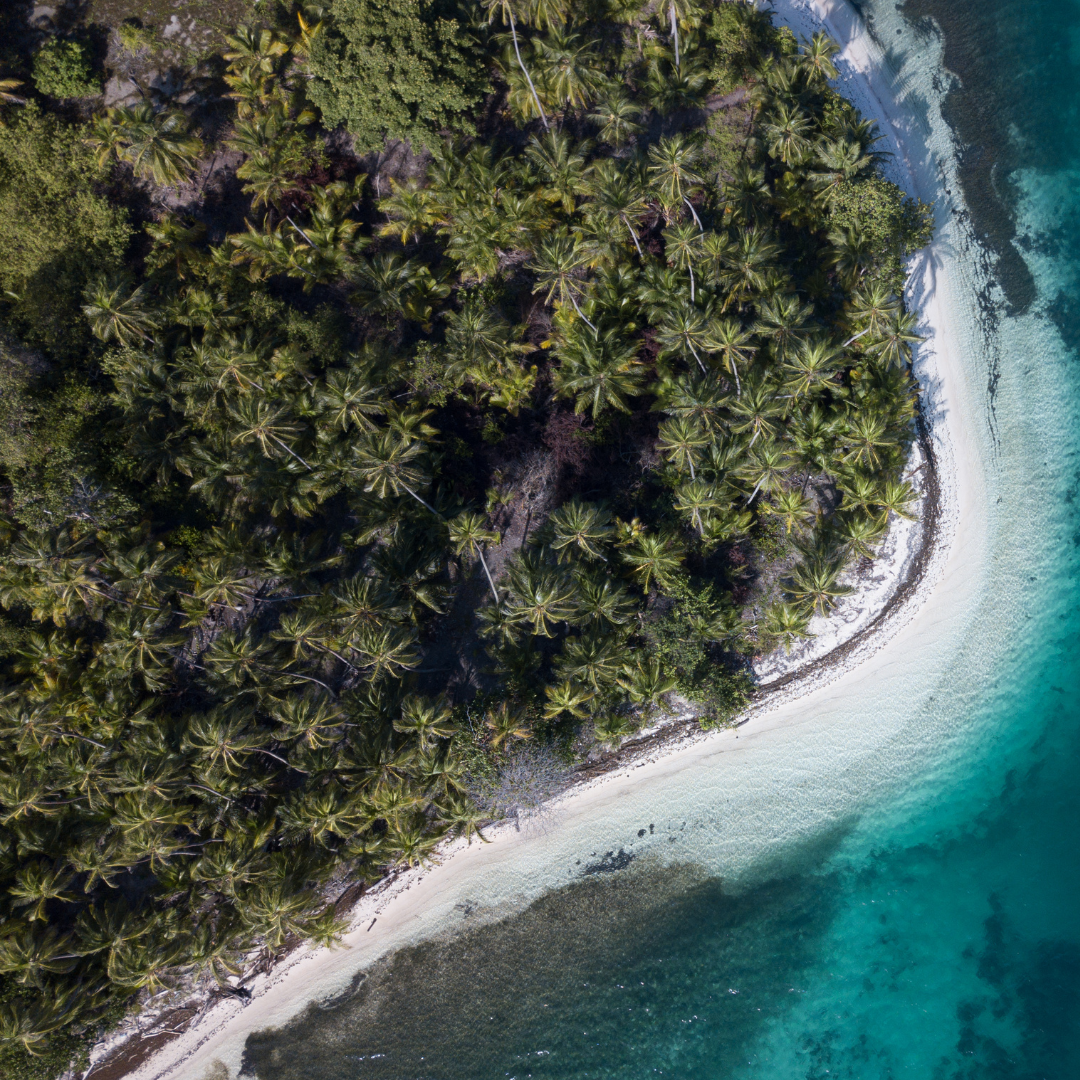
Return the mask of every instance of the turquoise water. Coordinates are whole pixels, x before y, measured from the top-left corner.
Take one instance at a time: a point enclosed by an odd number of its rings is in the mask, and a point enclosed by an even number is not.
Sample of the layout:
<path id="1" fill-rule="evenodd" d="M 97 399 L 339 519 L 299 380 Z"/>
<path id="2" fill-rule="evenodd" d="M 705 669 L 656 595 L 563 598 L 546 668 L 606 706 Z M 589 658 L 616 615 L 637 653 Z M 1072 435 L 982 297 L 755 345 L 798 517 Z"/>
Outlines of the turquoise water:
<path id="1" fill-rule="evenodd" d="M 1080 567 L 1080 7 L 1070 0 L 933 0 L 865 0 L 860 6 L 896 63 L 938 41 L 928 19 L 942 28 L 945 64 L 961 78 L 945 99 L 972 228 L 983 243 L 993 282 L 983 293 L 980 319 L 988 378 L 985 406 L 993 516 L 987 592 L 962 653 L 922 708 L 924 723 L 944 734 L 933 752 L 913 756 L 911 775 L 783 854 L 770 870 L 734 889 L 687 863 L 670 866 L 643 856 L 619 874 L 596 873 L 503 922 L 400 952 L 367 972 L 350 998 L 278 1032 L 249 1037 L 245 1063 L 258 1080 L 304 1080 L 672 1077 L 897 1080 L 1071 1080 L 1080 1075 Z M 975 692 L 961 677 L 979 671 Z"/>

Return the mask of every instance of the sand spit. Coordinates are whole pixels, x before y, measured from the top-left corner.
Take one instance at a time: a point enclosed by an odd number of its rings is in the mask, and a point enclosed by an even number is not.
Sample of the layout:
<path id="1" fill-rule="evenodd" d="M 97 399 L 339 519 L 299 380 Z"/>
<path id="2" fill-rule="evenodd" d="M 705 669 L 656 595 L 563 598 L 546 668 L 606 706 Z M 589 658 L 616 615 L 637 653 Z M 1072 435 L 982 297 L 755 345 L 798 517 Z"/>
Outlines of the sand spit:
<path id="1" fill-rule="evenodd" d="M 436 864 L 388 879 L 362 897 L 353 910 L 343 946 L 334 950 L 301 948 L 249 984 L 250 999 L 221 999 L 196 1017 L 186 1031 L 127 1074 L 134 1080 L 229 1080 L 238 1076 L 247 1033 L 282 1025 L 300 1014 L 308 1004 L 341 993 L 360 969 L 391 950 L 424 937 L 451 932 L 465 920 L 492 919 L 511 913 L 547 889 L 581 874 L 561 850 L 553 856 L 556 838 L 588 836 L 600 823 L 637 814 L 641 791 L 664 791 L 722 769 L 726 784 L 757 783 L 766 802 L 776 791 L 761 782 L 758 752 L 778 730 L 803 725 L 809 742 L 813 724 L 836 713 L 866 715 L 857 731 L 873 741 L 876 702 L 886 689 L 899 696 L 917 679 L 932 683 L 947 663 L 942 642 L 954 640 L 974 613 L 986 564 L 986 479 L 978 434 L 981 421 L 959 295 L 965 279 L 946 237 L 914 260 L 908 302 L 923 313 L 920 331 L 928 339 L 918 352 L 916 371 L 924 390 L 921 486 L 923 521 L 919 528 L 894 527 L 871 577 L 806 650 L 760 672 L 772 689 L 733 730 L 702 735 L 685 715 L 665 729 L 637 740 L 637 752 L 571 789 L 534 828 L 506 824 L 487 833 L 490 844 L 457 842 L 444 848 Z M 804 37 L 823 27 L 842 45 L 840 90 L 879 124 L 894 155 L 889 172 L 907 190 L 935 206 L 941 226 L 956 216 L 942 164 L 930 149 L 930 134 L 894 88 L 883 58 L 854 13 L 842 0 L 775 0 L 776 17 Z M 95 1062 L 109 1058 L 117 1043 L 114 1039 L 94 1052 Z"/>

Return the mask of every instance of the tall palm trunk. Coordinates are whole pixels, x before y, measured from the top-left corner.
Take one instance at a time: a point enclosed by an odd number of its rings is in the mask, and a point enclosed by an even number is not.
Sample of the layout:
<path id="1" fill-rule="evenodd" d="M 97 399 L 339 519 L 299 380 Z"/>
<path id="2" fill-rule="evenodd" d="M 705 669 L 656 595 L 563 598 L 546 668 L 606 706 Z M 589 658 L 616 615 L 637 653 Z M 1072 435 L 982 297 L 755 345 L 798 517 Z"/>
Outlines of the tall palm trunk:
<path id="1" fill-rule="evenodd" d="M 530 75 L 521 57 L 515 23 L 510 6 L 508 2 L 504 6 L 509 22 L 517 61 L 526 79 L 541 118 L 545 131 L 550 131 L 550 126 Z"/>
<path id="2" fill-rule="evenodd" d="M 593 331 L 594 335 L 598 335 L 597 327 L 583 314 L 571 290 L 567 289 L 567 294 L 578 315 Z"/>
<path id="3" fill-rule="evenodd" d="M 669 8 L 672 33 L 674 44 L 676 69 L 681 75 L 680 48 L 676 16 L 675 5 L 672 1 Z"/>
<path id="4" fill-rule="evenodd" d="M 482 551 L 478 545 L 477 553 L 487 578 L 494 598 L 497 605 L 500 599 Z"/>

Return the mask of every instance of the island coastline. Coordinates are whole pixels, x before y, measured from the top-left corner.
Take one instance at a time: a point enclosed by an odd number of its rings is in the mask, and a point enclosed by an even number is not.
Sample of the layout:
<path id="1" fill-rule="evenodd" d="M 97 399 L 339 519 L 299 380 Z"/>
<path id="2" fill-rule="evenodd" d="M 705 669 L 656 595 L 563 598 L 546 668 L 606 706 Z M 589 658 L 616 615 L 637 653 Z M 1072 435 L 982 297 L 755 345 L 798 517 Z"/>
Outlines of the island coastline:
<path id="1" fill-rule="evenodd" d="M 651 773 L 669 773 L 696 760 L 733 750 L 735 739 L 751 737 L 782 721 L 795 706 L 827 691 L 841 695 L 849 675 L 865 680 L 887 666 L 917 622 L 934 618 L 934 607 L 950 604 L 950 577 L 967 543 L 978 543 L 979 468 L 961 423 L 964 382 L 959 344 L 933 252 L 915 258 L 909 283 L 911 302 L 923 312 L 920 331 L 931 339 L 920 349 L 916 368 L 923 390 L 920 440 L 927 465 L 921 547 L 867 626 L 823 655 L 763 685 L 763 693 L 729 730 L 702 732 L 689 711 L 627 741 L 619 751 L 582 766 L 572 787 L 554 802 L 554 814 L 593 812 Z M 352 908 L 342 951 L 299 948 L 250 984 L 251 999 L 223 999 L 144 1062 L 123 1074 L 113 1070 L 115 1044 L 104 1049 L 87 1075 L 126 1075 L 138 1080 L 184 1075 L 197 1078 L 235 1076 L 245 1032 L 280 1025 L 296 1015 L 308 1002 L 329 996 L 348 968 L 353 972 L 400 945 L 419 913 L 445 888 L 446 877 L 467 874 L 478 857 L 508 859 L 529 834 L 513 822 L 486 831 L 490 845 L 457 841 L 444 849 L 430 866 L 393 875 L 365 893 Z M 880 123 L 902 167 L 907 190 L 942 209 L 952 200 L 920 140 L 917 121 L 895 101 L 866 31 L 851 8 L 834 0 L 779 0 L 774 6 L 778 18 L 803 36 L 822 28 L 843 45 L 841 90 L 849 97 L 855 84 L 863 91 L 854 98 L 862 111 Z"/>

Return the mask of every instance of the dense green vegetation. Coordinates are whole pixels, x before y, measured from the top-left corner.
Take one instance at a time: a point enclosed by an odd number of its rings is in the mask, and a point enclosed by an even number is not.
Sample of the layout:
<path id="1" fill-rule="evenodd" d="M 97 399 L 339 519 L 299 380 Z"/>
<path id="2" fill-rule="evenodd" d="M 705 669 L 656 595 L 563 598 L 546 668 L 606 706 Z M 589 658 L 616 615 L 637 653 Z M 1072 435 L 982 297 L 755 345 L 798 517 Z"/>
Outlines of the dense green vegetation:
<path id="1" fill-rule="evenodd" d="M 822 36 L 801 45 L 744 4 L 674 5 L 670 14 L 628 4 L 494 4 L 486 15 L 338 0 L 323 10 L 283 11 L 282 26 L 239 30 L 224 47 L 225 132 L 175 103 L 110 108 L 84 128 L 12 99 L 0 137 L 0 241 L 5 331 L 0 355 L 0 1073 L 48 1077 L 100 1020 L 132 996 L 201 978 L 227 983 L 299 938 L 334 939 L 334 888 L 422 859 L 443 836 L 476 834 L 485 816 L 474 797 L 528 739 L 572 759 L 631 734 L 673 689 L 699 702 L 706 724 L 728 720 L 752 694 L 747 658 L 805 635 L 810 614 L 831 609 L 852 556 L 873 553 L 892 512 L 905 514 L 912 492 L 903 478 L 917 395 L 909 370 L 914 318 L 898 299 L 904 257 L 928 238 L 927 214 L 877 174 L 876 131 L 828 87 L 835 46 Z M 236 152 L 246 227 L 227 233 L 212 208 L 184 218 L 136 196 L 173 189 L 223 149 Z M 340 120 L 368 151 L 389 134 L 429 148 L 410 172 L 370 179 L 325 131 Z M 708 111 L 732 87 L 745 87 L 752 124 L 726 126 Z"/>
<path id="2" fill-rule="evenodd" d="M 381 149 L 385 137 L 410 140 L 436 146 L 447 129 L 463 134 L 473 131 L 467 117 L 477 108 L 489 86 L 484 57 L 475 39 L 449 9 L 445 12 L 428 0 L 408 0 L 387 4 L 372 0 L 333 0 L 327 12 L 327 22 L 312 43 L 309 67 L 312 78 L 308 91 L 328 127 L 345 123 L 361 152 Z"/>

